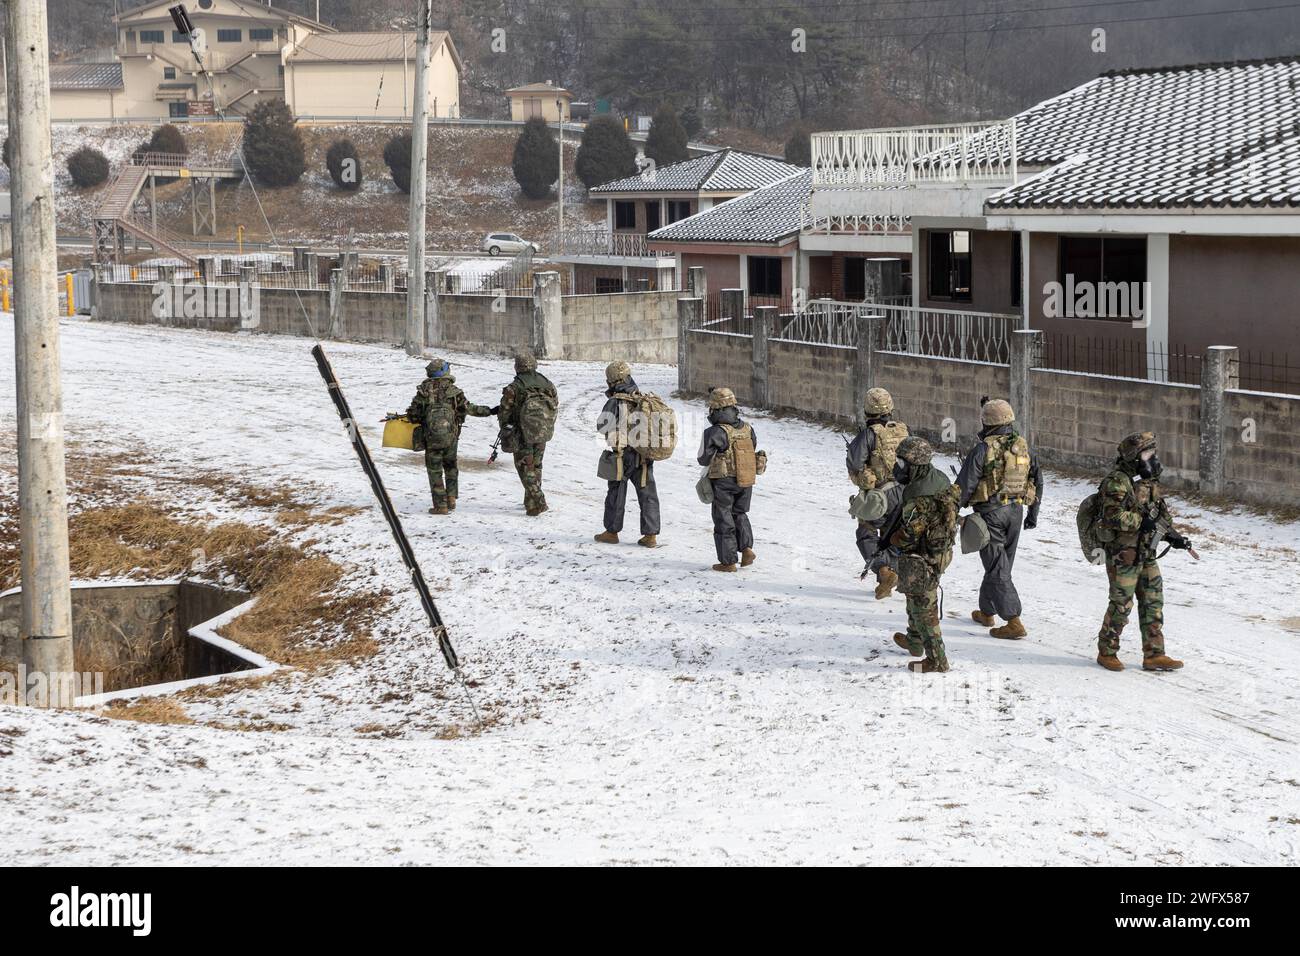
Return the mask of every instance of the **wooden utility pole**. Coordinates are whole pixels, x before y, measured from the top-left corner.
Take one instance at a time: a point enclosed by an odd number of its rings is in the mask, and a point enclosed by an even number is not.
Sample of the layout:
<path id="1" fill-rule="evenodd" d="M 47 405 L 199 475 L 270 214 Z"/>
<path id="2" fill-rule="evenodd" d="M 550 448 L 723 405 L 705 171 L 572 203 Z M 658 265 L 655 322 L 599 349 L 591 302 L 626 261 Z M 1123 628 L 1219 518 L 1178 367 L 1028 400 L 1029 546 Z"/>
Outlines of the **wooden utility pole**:
<path id="1" fill-rule="evenodd" d="M 431 0 L 419 0 L 412 127 L 412 148 L 408 255 L 406 352 L 417 357 L 423 353 L 425 342 L 425 257 L 428 103 L 428 76 L 430 65 Z"/>
<path id="2" fill-rule="evenodd" d="M 41 706 L 73 706 L 75 696 L 60 363 L 53 171 L 50 133 L 47 17 L 45 0 L 7 0 L 6 34 L 13 49 L 6 62 L 11 153 L 11 178 L 21 566 L 21 640 L 28 681 L 34 691 L 42 680 L 49 693 L 26 697 L 27 688 L 20 688 L 19 697 Z"/>

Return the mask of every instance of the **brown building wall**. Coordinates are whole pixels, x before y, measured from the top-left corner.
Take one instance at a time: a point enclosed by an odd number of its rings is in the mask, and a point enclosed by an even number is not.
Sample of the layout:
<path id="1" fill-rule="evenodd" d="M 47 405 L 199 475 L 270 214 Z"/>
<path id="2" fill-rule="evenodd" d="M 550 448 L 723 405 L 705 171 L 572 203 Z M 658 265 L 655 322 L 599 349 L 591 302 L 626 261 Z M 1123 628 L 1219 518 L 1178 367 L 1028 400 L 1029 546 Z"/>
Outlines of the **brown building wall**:
<path id="1" fill-rule="evenodd" d="M 971 230 L 971 301 L 932 298 L 929 293 L 929 230 L 923 228 L 920 232 L 920 250 L 919 261 L 913 272 L 913 283 L 920 293 L 920 305 L 927 308 L 1006 313 L 1020 313 L 1020 307 L 1013 304 L 1012 274 L 1013 248 L 1019 237 L 1017 233 L 979 230 Z"/>
<path id="2" fill-rule="evenodd" d="M 704 267 L 709 295 L 716 295 L 721 289 L 740 288 L 739 259 L 738 255 L 723 255 L 692 253 L 682 253 L 682 274 L 686 275 L 691 267 Z"/>

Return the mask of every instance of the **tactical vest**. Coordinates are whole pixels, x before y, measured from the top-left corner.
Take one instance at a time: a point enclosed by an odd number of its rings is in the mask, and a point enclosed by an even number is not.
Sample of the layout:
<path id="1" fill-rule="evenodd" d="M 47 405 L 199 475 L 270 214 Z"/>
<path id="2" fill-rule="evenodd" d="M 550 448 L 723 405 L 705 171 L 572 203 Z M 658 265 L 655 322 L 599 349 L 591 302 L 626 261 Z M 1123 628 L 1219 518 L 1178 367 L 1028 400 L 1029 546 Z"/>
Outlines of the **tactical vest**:
<path id="1" fill-rule="evenodd" d="M 739 487 L 751 487 L 755 482 L 757 465 L 752 428 L 747 424 L 738 427 L 726 424 L 720 424 L 728 438 L 728 448 L 723 452 L 715 455 L 709 466 L 707 474 L 710 479 L 734 477 Z"/>
<path id="2" fill-rule="evenodd" d="M 1013 433 L 994 436 L 986 439 L 987 452 L 983 474 L 970 499 L 972 505 L 991 501 L 998 504 L 1011 504 L 1032 505 L 1036 499 L 1036 490 L 1029 480 L 1031 457 L 1027 443 L 1023 437 Z"/>
<path id="3" fill-rule="evenodd" d="M 879 486 L 891 480 L 893 469 L 897 459 L 896 450 L 898 446 L 909 434 L 907 426 L 900 422 L 891 421 L 884 424 L 872 424 L 870 427 L 875 437 L 874 447 L 867 468 L 874 476 L 873 486 Z"/>
<path id="4" fill-rule="evenodd" d="M 1160 503 L 1163 499 L 1163 491 L 1157 480 L 1135 480 L 1124 472 L 1118 469 L 1111 474 L 1120 476 L 1129 483 L 1130 491 L 1124 502 L 1125 510 L 1144 510 L 1152 503 Z M 1139 539 L 1139 530 L 1135 530 L 1126 532 L 1117 532 L 1107 545 L 1112 551 L 1136 547 Z"/>

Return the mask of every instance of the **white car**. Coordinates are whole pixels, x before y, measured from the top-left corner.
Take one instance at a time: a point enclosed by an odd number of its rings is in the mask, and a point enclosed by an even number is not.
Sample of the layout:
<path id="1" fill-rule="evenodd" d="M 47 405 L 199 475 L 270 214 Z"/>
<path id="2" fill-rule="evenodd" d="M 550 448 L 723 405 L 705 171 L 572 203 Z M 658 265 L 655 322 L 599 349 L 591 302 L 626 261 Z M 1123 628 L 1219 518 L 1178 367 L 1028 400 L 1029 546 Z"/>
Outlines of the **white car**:
<path id="1" fill-rule="evenodd" d="M 527 241 L 515 234 L 499 232 L 488 234 L 482 242 L 481 249 L 494 256 L 504 253 L 514 254 L 527 251 L 538 253 L 541 247 L 536 243 Z"/>

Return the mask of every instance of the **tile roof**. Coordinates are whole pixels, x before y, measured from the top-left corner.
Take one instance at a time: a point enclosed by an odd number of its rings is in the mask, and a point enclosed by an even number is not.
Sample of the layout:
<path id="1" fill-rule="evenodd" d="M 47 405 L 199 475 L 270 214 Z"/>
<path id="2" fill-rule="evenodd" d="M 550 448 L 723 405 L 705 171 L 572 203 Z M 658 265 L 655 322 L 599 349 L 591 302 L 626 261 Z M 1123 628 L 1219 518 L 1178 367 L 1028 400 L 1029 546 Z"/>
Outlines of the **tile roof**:
<path id="1" fill-rule="evenodd" d="M 308 34 L 299 41 L 296 48 L 286 56 L 286 60 L 298 62 L 333 61 L 338 62 L 369 62 L 414 59 L 417 41 L 415 32 L 381 32 L 316 33 Z M 430 47 L 435 52 L 445 40 L 456 57 L 447 31 L 430 31 Z"/>
<path id="2" fill-rule="evenodd" d="M 658 168 L 652 179 L 640 174 L 593 187 L 589 193 L 644 192 L 742 191 L 757 189 L 789 177 L 801 171 L 801 167 L 760 156 L 725 148 L 696 158 Z"/>
<path id="3" fill-rule="evenodd" d="M 1016 118 L 1018 163 L 1022 166 L 1048 167 L 1047 171 L 987 199 L 988 211 L 1018 208 L 1219 208 L 1300 207 L 1300 56 L 1281 59 L 1112 72 L 1025 111 Z"/>
<path id="4" fill-rule="evenodd" d="M 51 64 L 49 68 L 50 86 L 51 91 L 64 90 L 90 90 L 123 89 L 122 67 L 120 62 L 113 63 L 83 63 Z"/>
<path id="5" fill-rule="evenodd" d="M 805 169 L 776 183 L 724 202 L 700 213 L 660 228 L 646 236 L 649 243 L 690 242 L 772 243 L 798 233 L 802 225 L 803 215 L 811 190 L 812 172 Z"/>
<path id="6" fill-rule="evenodd" d="M 569 94 L 570 91 L 547 82 L 538 82 L 512 88 L 506 90 L 507 95 L 517 93 L 550 92 Z"/>

